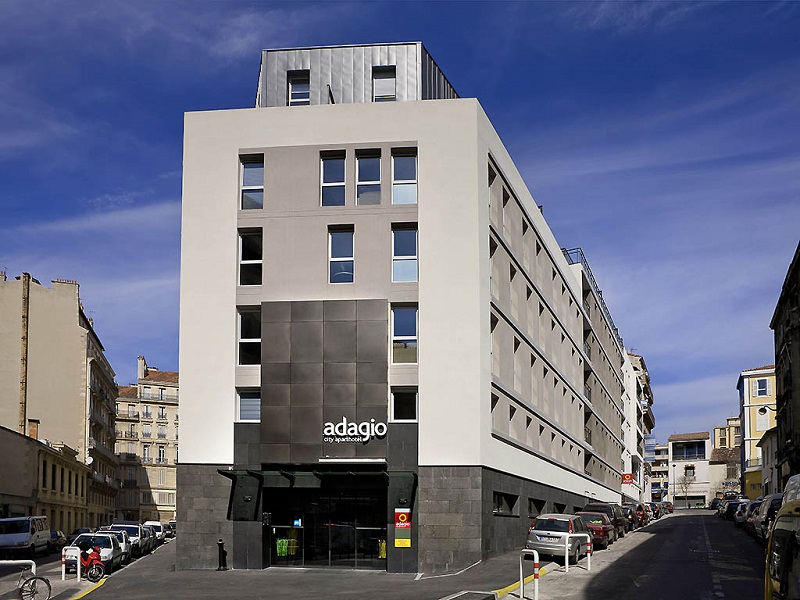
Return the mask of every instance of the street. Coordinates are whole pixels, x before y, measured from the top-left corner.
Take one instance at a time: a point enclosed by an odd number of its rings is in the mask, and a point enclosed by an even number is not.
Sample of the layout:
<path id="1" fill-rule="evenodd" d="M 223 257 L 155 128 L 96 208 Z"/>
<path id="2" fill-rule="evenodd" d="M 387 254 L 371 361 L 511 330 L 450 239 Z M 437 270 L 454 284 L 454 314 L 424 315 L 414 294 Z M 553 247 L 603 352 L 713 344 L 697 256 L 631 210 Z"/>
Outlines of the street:
<path id="1" fill-rule="evenodd" d="M 566 600 L 725 600 L 756 600 L 762 597 L 764 550 L 741 529 L 705 510 L 686 510 L 660 519 L 614 543 L 609 549 L 594 553 L 591 571 L 586 570 L 586 558 L 565 574 L 562 563 L 550 563 L 548 574 L 540 580 L 540 598 Z M 485 561 L 461 574 L 447 577 L 426 577 L 416 580 L 413 576 L 361 571 L 275 568 L 264 571 L 174 571 L 174 544 L 170 544 L 120 572 L 89 596 L 93 600 L 120 598 L 185 598 L 193 600 L 224 597 L 235 590 L 238 597 L 254 598 L 271 597 L 316 598 L 322 597 L 439 600 L 466 590 L 500 590 L 514 583 L 518 576 L 518 554 L 511 553 Z M 533 598 L 532 584 L 527 584 L 525 596 Z M 532 572 L 532 564 L 526 563 L 526 576 Z M 516 590 L 508 594 L 508 598 L 519 597 Z"/>

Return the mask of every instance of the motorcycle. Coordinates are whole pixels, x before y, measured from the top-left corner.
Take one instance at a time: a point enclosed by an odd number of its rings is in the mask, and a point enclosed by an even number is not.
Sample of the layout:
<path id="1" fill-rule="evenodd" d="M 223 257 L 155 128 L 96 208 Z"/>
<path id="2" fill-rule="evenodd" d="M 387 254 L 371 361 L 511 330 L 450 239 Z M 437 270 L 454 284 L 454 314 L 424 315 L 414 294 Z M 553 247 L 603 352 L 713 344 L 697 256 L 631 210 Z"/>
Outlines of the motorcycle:
<path id="1" fill-rule="evenodd" d="M 81 552 L 79 557 L 81 568 L 81 572 L 85 574 L 87 580 L 93 583 L 100 581 L 105 576 L 105 568 L 100 556 L 98 547 L 92 548 L 87 544 L 81 547 Z"/>

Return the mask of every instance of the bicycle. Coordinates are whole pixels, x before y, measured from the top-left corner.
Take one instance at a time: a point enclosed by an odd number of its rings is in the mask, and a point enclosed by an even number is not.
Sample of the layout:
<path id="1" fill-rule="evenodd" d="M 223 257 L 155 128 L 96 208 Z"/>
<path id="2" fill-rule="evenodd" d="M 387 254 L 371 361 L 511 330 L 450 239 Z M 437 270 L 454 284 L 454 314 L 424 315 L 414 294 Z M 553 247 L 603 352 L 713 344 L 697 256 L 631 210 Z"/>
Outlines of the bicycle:
<path id="1" fill-rule="evenodd" d="M 26 577 L 27 568 L 22 568 L 20 574 L 17 586 L 22 600 L 49 600 L 51 595 L 52 588 L 48 578 L 37 576 Z"/>

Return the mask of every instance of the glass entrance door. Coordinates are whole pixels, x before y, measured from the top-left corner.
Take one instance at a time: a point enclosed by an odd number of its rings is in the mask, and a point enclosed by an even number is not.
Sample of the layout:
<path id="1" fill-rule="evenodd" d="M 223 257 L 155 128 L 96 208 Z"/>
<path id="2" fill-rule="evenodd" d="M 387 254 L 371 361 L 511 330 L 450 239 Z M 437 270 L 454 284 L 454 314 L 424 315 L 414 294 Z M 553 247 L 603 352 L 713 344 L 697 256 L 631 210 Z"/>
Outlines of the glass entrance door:
<path id="1" fill-rule="evenodd" d="M 271 564 L 277 566 L 294 566 L 369 569 L 386 569 L 386 489 L 268 488 L 264 495 L 265 510 L 272 513 L 272 524 L 266 525 L 264 535 L 271 537 L 270 546 Z"/>

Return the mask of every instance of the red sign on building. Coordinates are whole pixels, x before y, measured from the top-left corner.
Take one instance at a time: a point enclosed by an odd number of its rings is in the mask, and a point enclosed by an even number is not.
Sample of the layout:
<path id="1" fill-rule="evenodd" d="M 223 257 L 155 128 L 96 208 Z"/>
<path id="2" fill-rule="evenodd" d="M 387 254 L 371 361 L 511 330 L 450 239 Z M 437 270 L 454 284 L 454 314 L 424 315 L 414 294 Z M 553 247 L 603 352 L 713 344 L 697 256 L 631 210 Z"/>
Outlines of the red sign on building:
<path id="1" fill-rule="evenodd" d="M 625 484 L 632 484 L 633 482 L 633 474 L 631 473 L 623 473 L 622 476 L 622 483 Z"/>
<path id="2" fill-rule="evenodd" d="M 395 529 L 411 529 L 411 511 L 408 509 L 395 509 Z"/>

